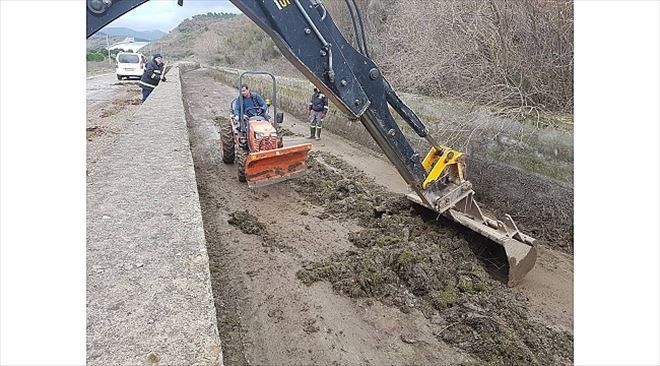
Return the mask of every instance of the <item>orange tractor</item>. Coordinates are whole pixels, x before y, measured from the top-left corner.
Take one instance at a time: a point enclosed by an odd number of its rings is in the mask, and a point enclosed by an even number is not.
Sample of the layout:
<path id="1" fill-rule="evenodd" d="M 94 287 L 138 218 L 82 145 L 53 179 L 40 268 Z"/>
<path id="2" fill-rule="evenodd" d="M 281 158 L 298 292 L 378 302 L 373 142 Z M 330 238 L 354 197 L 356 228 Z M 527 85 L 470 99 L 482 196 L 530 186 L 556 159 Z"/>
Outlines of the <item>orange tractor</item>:
<path id="1" fill-rule="evenodd" d="M 256 105 L 244 108 L 244 97 L 242 93 L 232 102 L 230 119 L 221 126 L 221 136 L 223 155 L 223 162 L 229 164 L 236 162 L 238 166 L 238 179 L 242 182 L 247 182 L 250 188 L 257 187 L 279 182 L 302 174 L 306 169 L 306 161 L 311 147 L 310 143 L 285 147 L 284 145 L 280 126 L 284 119 L 284 114 L 277 111 L 276 81 L 274 76 L 267 72 L 246 71 L 239 75 L 239 90 L 243 84 L 243 78 L 246 74 L 271 76 L 272 84 L 271 98 L 265 99 L 266 108 Z M 268 109 L 272 106 L 275 117 L 274 121 L 268 114 Z"/>

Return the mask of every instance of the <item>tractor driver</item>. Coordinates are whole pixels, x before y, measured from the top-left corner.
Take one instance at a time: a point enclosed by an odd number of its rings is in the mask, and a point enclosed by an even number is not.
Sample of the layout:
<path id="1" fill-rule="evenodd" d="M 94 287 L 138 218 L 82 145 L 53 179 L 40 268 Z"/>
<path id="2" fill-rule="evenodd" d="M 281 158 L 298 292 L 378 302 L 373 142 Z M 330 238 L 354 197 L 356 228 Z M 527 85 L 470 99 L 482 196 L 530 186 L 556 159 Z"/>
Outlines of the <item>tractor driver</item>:
<path id="1" fill-rule="evenodd" d="M 268 110 L 268 106 L 265 102 L 261 96 L 256 93 L 250 91 L 249 87 L 246 83 L 241 86 L 241 93 L 243 100 L 243 113 L 248 117 L 260 116 L 268 120 L 270 119 L 267 114 Z M 240 105 L 237 97 L 236 103 L 232 103 L 233 105 L 233 112 L 234 116 L 240 116 Z"/>

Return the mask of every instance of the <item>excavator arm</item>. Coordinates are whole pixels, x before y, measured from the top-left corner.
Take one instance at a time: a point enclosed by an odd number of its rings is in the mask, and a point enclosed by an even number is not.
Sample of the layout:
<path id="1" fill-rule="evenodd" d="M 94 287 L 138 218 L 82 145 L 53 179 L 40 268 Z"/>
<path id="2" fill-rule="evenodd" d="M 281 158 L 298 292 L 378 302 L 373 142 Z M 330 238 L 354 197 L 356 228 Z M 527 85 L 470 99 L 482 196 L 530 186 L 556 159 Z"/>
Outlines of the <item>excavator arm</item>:
<path id="1" fill-rule="evenodd" d="M 409 198 L 488 238 L 503 248 L 507 258 L 507 282 L 513 286 L 533 267 L 536 259 L 536 250 L 533 245 L 534 239 L 520 232 L 509 215 L 502 221 L 485 214 L 475 200 L 471 184 L 463 176 L 462 154 L 448 147 L 440 145 L 433 139 L 420 119 L 400 98 L 384 77 L 378 67 L 365 53 L 363 47 L 359 46 L 361 52 L 352 47 L 339 30 L 320 0 L 229 0 L 271 37 L 282 53 L 300 72 L 329 97 L 338 108 L 353 118 L 361 121 L 368 132 L 384 152 L 414 193 Z M 87 38 L 111 21 L 148 0 L 87 0 Z M 423 157 L 414 150 L 390 113 L 390 106 L 419 136 L 427 140 L 431 147 L 430 151 Z"/>

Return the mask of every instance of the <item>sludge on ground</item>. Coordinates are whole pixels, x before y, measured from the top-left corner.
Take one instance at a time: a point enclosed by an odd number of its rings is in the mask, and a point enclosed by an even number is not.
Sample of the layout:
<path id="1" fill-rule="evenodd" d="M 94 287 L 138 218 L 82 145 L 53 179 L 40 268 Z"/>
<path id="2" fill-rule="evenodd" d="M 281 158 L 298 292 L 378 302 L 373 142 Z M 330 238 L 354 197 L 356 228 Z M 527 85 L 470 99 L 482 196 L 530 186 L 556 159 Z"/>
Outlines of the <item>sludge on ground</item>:
<path id="1" fill-rule="evenodd" d="M 355 249 L 307 264 L 296 275 L 306 285 L 319 281 L 329 281 L 336 292 L 355 298 L 372 298 L 407 312 L 417 308 L 435 325 L 434 336 L 468 353 L 481 363 L 511 365 L 551 365 L 572 363 L 573 336 L 569 333 L 549 326 L 537 319 L 528 311 L 525 300 L 517 298 L 511 290 L 488 275 L 462 234 L 453 228 L 421 214 L 419 208 L 402 196 L 390 193 L 338 158 L 326 153 L 312 153 L 308 163 L 308 173 L 303 177 L 289 183 L 300 194 L 311 202 L 320 203 L 324 210 L 318 217 L 335 220 L 355 219 L 365 229 L 350 234 L 349 240 L 355 245 Z"/>
<path id="2" fill-rule="evenodd" d="M 228 223 L 237 227 L 245 234 L 251 234 L 256 235 L 264 239 L 268 239 L 268 232 L 265 224 L 261 223 L 258 219 L 247 210 L 242 210 L 231 213 Z"/>

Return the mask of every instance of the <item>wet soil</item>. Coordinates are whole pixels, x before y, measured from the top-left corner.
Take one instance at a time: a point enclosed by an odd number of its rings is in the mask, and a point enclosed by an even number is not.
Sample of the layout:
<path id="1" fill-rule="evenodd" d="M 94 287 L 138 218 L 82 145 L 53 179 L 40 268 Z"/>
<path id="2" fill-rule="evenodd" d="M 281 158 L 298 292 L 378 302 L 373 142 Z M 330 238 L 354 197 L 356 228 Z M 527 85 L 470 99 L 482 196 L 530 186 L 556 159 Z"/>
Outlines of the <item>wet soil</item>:
<path id="1" fill-rule="evenodd" d="M 126 106 L 130 105 L 137 106 L 141 104 L 141 96 L 133 94 L 129 97 L 121 98 L 114 100 L 112 104 L 101 110 L 100 118 L 106 118 L 114 115 L 126 109 Z M 131 87 L 131 84 L 125 83 L 123 84 L 116 84 L 126 88 L 136 89 L 135 87 Z"/>
<path id="2" fill-rule="evenodd" d="M 571 330 L 555 325 L 554 318 L 538 312 L 523 290 L 508 288 L 487 273 L 482 262 L 471 248 L 471 237 L 408 202 L 401 194 L 379 185 L 370 177 L 335 154 L 313 152 L 306 176 L 252 191 L 238 181 L 234 164 L 222 164 L 219 130 L 214 119 L 226 110 L 237 91 L 214 81 L 204 69 L 183 74 L 184 99 L 210 260 L 213 290 L 225 363 L 233 365 L 260 364 L 304 365 L 313 364 L 532 364 L 550 365 L 571 363 L 573 340 Z M 539 288 L 529 281 L 530 293 Z M 293 122 L 290 131 L 299 134 Z"/>
<path id="3" fill-rule="evenodd" d="M 245 211 L 237 211 L 231 214 L 230 218 L 227 222 L 232 225 L 238 227 L 243 233 L 257 235 L 263 239 L 267 240 L 269 236 L 266 227 L 266 225 L 258 221 L 258 219 L 253 215 L 249 213 L 246 209 Z"/>
<path id="4" fill-rule="evenodd" d="M 388 195 L 383 188 L 376 185 L 355 169 L 330 154 L 316 153 L 309 163 L 310 175 L 292 182 L 296 191 L 316 202 L 323 202 L 324 212 L 320 215 L 333 215 L 335 219 L 357 219 L 360 226 L 365 229 L 350 234 L 349 239 L 357 248 L 304 266 L 296 275 L 307 285 L 321 280 L 330 282 L 336 292 L 355 298 L 375 298 L 385 304 L 395 306 L 405 313 L 418 309 L 429 319 L 445 325 L 434 327 L 434 335 L 470 354 L 481 362 L 496 364 L 540 364 L 549 365 L 570 363 L 572 352 L 572 336 L 567 332 L 552 328 L 540 321 L 533 319 L 524 300 L 516 298 L 514 293 L 488 276 L 463 234 L 440 222 L 401 195 Z"/>
<path id="5" fill-rule="evenodd" d="M 96 126 L 92 126 L 94 127 L 90 127 L 86 128 L 86 136 L 88 141 L 92 141 L 95 138 L 99 136 L 104 134 L 104 130 L 102 127 Z"/>

